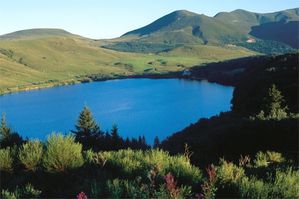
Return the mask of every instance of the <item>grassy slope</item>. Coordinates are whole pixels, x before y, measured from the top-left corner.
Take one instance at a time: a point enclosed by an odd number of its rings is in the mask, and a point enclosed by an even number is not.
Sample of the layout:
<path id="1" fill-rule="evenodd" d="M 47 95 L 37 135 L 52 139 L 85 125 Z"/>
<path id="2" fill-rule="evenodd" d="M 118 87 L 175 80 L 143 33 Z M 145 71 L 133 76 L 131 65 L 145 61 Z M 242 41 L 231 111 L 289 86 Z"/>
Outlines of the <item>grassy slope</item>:
<path id="1" fill-rule="evenodd" d="M 100 77 L 107 77 L 112 78 L 117 75 L 127 76 L 128 75 L 150 73 L 163 73 L 173 71 L 183 70 L 183 67 L 189 67 L 197 64 L 253 55 L 255 53 L 239 48 L 227 48 L 207 46 L 192 46 L 179 48 L 168 52 L 157 54 L 123 53 L 98 47 L 94 41 L 77 36 L 71 35 L 65 35 L 49 37 L 47 35 L 44 37 L 28 37 L 4 39 L 0 40 L 0 92 L 4 93 L 28 89 L 58 85 L 68 83 L 74 83 L 82 80 L 88 75 L 97 75 Z"/>
<path id="2" fill-rule="evenodd" d="M 299 8 L 284 10 L 279 12 L 263 14 L 259 13 L 255 13 L 243 10 L 237 10 L 230 12 L 222 12 L 213 17 L 201 15 L 183 10 L 176 11 L 162 17 L 150 24 L 141 28 L 129 32 L 125 34 L 120 38 L 115 39 L 108 41 L 107 39 L 103 44 L 106 48 L 128 52 L 159 52 L 177 47 L 177 45 L 196 44 L 220 45 L 229 44 L 233 44 L 245 47 L 254 51 L 269 54 L 284 53 L 291 52 L 294 48 L 298 48 L 298 39 Z M 256 44 L 247 44 L 247 39 L 251 37 L 257 38 Z"/>

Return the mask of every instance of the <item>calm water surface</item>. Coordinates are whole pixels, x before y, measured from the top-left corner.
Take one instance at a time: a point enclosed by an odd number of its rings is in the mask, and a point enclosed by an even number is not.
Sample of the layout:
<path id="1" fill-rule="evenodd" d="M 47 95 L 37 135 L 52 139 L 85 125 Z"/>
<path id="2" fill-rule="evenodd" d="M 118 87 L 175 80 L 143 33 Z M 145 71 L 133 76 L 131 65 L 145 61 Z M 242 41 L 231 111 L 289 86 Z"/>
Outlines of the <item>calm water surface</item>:
<path id="1" fill-rule="evenodd" d="M 65 86 L 46 89 L 23 92 L 0 96 L 0 104 L 1 112 L 5 112 L 8 123 L 12 128 L 24 137 L 44 139 L 50 132 L 60 132 L 67 133 L 74 128 L 79 113 L 85 105 L 91 109 L 102 130 L 109 130 L 114 123 L 118 125 L 120 134 L 124 137 L 137 137 L 140 135 L 144 135 L 149 143 L 152 143 L 155 135 L 162 139 L 183 128 L 203 117 L 208 117 L 230 109 L 230 101 L 232 97 L 233 88 L 212 83 L 177 79 L 127 79 L 125 80 L 115 80 Z"/>

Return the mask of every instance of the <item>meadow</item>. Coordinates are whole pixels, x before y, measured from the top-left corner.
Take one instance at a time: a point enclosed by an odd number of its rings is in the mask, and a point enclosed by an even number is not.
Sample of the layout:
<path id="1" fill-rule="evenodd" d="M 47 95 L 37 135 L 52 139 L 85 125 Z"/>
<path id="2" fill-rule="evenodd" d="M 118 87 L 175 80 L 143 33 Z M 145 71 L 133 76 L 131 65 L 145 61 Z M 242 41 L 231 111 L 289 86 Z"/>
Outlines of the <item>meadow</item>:
<path id="1" fill-rule="evenodd" d="M 181 71 L 194 65 L 220 61 L 241 57 L 255 55 L 256 53 L 240 47 L 214 46 L 192 45 L 180 47 L 166 52 L 154 53 L 138 53 L 120 52 L 100 47 L 101 42 L 70 34 L 64 34 L 55 32 L 55 36 L 44 35 L 44 37 L 34 35 L 30 36 L 16 37 L 0 40 L 0 94 L 18 91 L 32 89 L 77 83 L 87 81 L 125 77 L 136 75 L 157 74 L 164 74 L 170 72 Z M 50 31 L 51 35 L 54 31 Z"/>

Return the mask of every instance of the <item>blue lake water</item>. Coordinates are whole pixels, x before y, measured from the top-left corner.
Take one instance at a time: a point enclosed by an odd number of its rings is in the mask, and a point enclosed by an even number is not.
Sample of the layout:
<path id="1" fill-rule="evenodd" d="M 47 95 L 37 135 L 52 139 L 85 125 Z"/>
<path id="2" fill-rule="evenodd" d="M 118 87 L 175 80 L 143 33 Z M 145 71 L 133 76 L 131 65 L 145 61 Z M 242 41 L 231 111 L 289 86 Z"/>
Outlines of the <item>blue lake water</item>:
<path id="1" fill-rule="evenodd" d="M 114 123 L 118 125 L 120 135 L 124 137 L 137 137 L 144 134 L 148 143 L 152 143 L 155 136 L 158 136 L 161 140 L 172 134 L 197 121 L 199 118 L 212 116 L 224 111 L 230 110 L 233 87 L 229 87 L 203 81 L 196 81 L 177 79 L 125 79 L 123 80 L 113 80 L 57 87 L 16 93 L 0 96 L 0 104 L 1 112 L 5 112 L 8 124 L 23 137 L 45 139 L 47 135 L 53 132 L 58 132 L 67 133 L 73 129 L 79 114 L 85 105 L 91 109 L 102 130 L 109 130 Z"/>

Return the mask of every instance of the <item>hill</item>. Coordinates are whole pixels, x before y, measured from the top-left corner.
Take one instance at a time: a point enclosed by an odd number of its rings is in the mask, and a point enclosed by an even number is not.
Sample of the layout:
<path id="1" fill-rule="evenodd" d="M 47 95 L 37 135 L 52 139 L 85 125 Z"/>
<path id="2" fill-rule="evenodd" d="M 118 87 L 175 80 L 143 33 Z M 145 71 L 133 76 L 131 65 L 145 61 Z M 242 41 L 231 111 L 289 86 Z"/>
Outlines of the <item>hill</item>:
<path id="1" fill-rule="evenodd" d="M 0 41 L 0 93 L 5 93 L 29 89 L 53 86 L 93 80 L 131 76 L 135 75 L 162 74 L 174 71 L 180 71 L 197 64 L 207 63 L 241 57 L 255 55 L 255 53 L 248 50 L 233 47 L 229 48 L 213 47 L 206 46 L 200 47 L 200 51 L 205 51 L 205 53 L 196 53 L 196 47 L 194 53 L 184 54 L 178 50 L 156 54 L 151 54 L 129 53 L 115 51 L 99 47 L 98 42 L 93 40 L 69 33 L 67 31 L 54 29 L 35 29 L 20 31 L 1 36 Z"/>
<path id="2" fill-rule="evenodd" d="M 191 71 L 193 78 L 205 78 L 211 81 L 235 86 L 232 102 L 232 111 L 228 112 L 206 119 L 202 119 L 179 132 L 176 133 L 163 141 L 162 148 L 170 151 L 174 154 L 183 152 L 186 142 L 194 153 L 192 157 L 194 161 L 198 163 L 214 161 L 222 157 L 237 160 L 240 154 L 246 155 L 255 153 L 260 150 L 270 150 L 279 151 L 293 158 L 298 162 L 298 115 L 294 116 L 292 113 L 298 114 L 298 53 L 272 57 L 242 58 L 222 63 L 215 63 L 202 67 L 195 68 Z M 257 116 L 262 110 L 266 112 L 269 106 L 273 102 L 268 99 L 269 89 L 275 85 L 283 97 L 281 101 L 281 106 L 286 107 L 288 116 L 282 119 L 277 115 L 272 119 Z"/>
<path id="3" fill-rule="evenodd" d="M 299 32 L 298 28 L 299 18 L 299 8 L 277 12 L 264 14 L 251 12 L 243 10 L 237 10 L 230 12 L 223 12 L 211 17 L 194 13 L 184 10 L 175 11 L 163 17 L 144 27 L 126 33 L 119 39 L 111 40 L 109 44 L 104 47 L 122 51 L 141 52 L 144 46 L 150 46 L 153 53 L 171 49 L 186 44 L 216 45 L 221 46 L 229 44 L 242 46 L 260 52 L 268 54 L 286 52 L 292 51 L 292 48 L 299 48 Z M 265 46 L 269 48 L 275 48 L 278 50 L 266 51 Z M 252 42 L 248 41 L 249 38 Z"/>
<path id="4" fill-rule="evenodd" d="M 21 39 L 40 38 L 50 37 L 57 36 L 76 36 L 64 30 L 60 29 L 48 29 L 44 28 L 46 29 L 34 29 L 22 30 L 2 35 L 0 37 L 1 40 L 6 39 L 6 40 Z"/>

